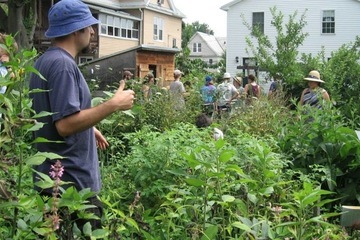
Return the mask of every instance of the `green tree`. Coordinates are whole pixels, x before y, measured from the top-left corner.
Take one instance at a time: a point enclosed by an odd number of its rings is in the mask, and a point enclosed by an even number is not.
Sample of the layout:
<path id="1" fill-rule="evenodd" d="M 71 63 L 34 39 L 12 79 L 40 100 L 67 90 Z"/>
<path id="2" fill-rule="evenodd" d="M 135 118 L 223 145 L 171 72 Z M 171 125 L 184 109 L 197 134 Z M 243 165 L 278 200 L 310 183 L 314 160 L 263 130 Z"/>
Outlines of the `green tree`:
<path id="1" fill-rule="evenodd" d="M 246 50 L 250 55 L 253 55 L 256 61 L 261 68 L 266 70 L 273 76 L 277 73 L 281 74 L 284 83 L 289 87 L 293 88 L 298 84 L 300 79 L 302 79 L 307 69 L 304 69 L 304 65 L 299 61 L 300 54 L 298 49 L 303 43 L 308 34 L 303 32 L 303 30 L 307 23 L 305 20 L 306 10 L 298 19 L 298 11 L 289 16 L 288 20 L 285 24 L 284 15 L 274 7 L 269 9 L 272 15 L 271 25 L 276 29 L 276 36 L 274 41 L 268 36 L 262 33 L 258 27 L 254 27 L 246 21 L 243 16 L 244 25 L 251 31 L 252 35 L 246 38 L 246 40 L 248 47 Z M 303 55 L 302 58 L 312 59 L 312 57 L 310 56 Z M 291 92 L 296 92 L 299 90 L 291 89 L 287 89 Z M 256 41 L 252 41 L 255 37 Z"/>
<path id="2" fill-rule="evenodd" d="M 191 73 L 194 74 L 194 71 L 198 71 L 202 73 L 205 71 L 202 69 L 206 67 L 206 63 L 203 62 L 198 60 L 190 60 L 189 57 L 191 51 L 188 47 L 188 44 L 192 36 L 197 32 L 202 32 L 210 34 L 214 34 L 213 30 L 210 29 L 208 24 L 202 23 L 200 23 L 197 21 L 190 24 L 188 24 L 184 22 L 182 22 L 182 50 L 176 57 L 176 67 L 181 69 L 185 74 Z"/>
<path id="3" fill-rule="evenodd" d="M 14 36 L 20 48 L 31 48 L 36 25 L 37 18 L 37 14 L 36 10 L 38 1 L 36 0 L 8 0 L 7 2 L 0 5 L 0 30 Z"/>
<path id="4" fill-rule="evenodd" d="M 214 31 L 210 29 L 208 24 L 202 23 L 198 22 L 200 21 L 195 21 L 194 23 L 188 24 L 184 22 L 182 22 L 182 47 L 183 49 L 186 48 L 192 36 L 197 32 L 201 32 L 206 33 L 212 35 L 214 34 Z"/>
<path id="5" fill-rule="evenodd" d="M 337 107 L 342 111 L 342 114 L 354 123 L 353 128 L 359 128 L 360 126 L 359 120 L 360 112 L 360 100 L 359 96 L 360 88 L 360 38 L 359 35 L 353 43 L 345 44 L 336 51 L 332 53 L 330 60 L 326 62 L 325 66 L 322 72 L 322 77 L 326 82 L 326 87 L 330 94 L 331 99 L 335 102 Z"/>

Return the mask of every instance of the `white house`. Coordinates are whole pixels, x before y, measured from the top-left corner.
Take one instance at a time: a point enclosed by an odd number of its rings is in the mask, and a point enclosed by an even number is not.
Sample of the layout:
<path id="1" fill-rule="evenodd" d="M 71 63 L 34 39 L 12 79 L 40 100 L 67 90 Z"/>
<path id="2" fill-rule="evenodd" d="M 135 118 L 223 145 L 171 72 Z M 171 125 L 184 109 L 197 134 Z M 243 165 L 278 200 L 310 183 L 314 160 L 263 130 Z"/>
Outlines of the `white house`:
<path id="1" fill-rule="evenodd" d="M 225 51 L 226 43 L 226 38 L 218 38 L 213 35 L 208 34 L 201 32 L 196 32 L 190 39 L 188 45 L 189 50 L 190 48 L 190 54 L 189 59 L 201 59 L 209 65 L 216 64 L 220 61 Z"/>
<path id="2" fill-rule="evenodd" d="M 356 36 L 360 34 L 360 0 L 261 0 L 233 0 L 220 8 L 227 12 L 227 63 L 226 70 L 233 75 L 241 72 L 247 75 L 248 71 L 236 68 L 239 66 L 243 66 L 247 63 L 252 64 L 251 57 L 246 52 L 247 45 L 245 39 L 246 36 L 250 36 L 250 32 L 244 24 L 243 16 L 246 22 L 252 25 L 258 24 L 263 30 L 264 34 L 268 36 L 275 42 L 276 31 L 275 27 L 271 25 L 272 15 L 269 8 L 276 6 L 277 10 L 282 12 L 285 16 L 284 23 L 287 23 L 289 15 L 293 15 L 297 10 L 299 18 L 306 10 L 306 20 L 307 24 L 304 28 L 302 32 L 310 34 L 305 40 L 303 45 L 299 48 L 299 52 L 309 54 L 315 55 L 320 52 L 323 46 L 325 49 L 325 57 L 329 59 L 332 51 L 337 50 L 341 45 L 355 41 Z"/>

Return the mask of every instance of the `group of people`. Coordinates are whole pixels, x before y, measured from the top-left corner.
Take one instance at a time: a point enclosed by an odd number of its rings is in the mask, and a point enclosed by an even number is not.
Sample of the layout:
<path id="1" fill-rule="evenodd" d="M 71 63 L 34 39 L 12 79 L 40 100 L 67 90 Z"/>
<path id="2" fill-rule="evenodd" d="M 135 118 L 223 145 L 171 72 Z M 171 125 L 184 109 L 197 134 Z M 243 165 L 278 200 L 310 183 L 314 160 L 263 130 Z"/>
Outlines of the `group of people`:
<path id="1" fill-rule="evenodd" d="M 205 111 L 211 114 L 215 111 L 220 113 L 223 111 L 230 111 L 231 107 L 236 101 L 240 99 L 244 99 L 248 105 L 251 103 L 252 99 L 256 99 L 260 98 L 261 94 L 261 87 L 257 84 L 255 76 L 251 74 L 248 77 L 248 83 L 243 87 L 242 77 L 231 77 L 230 73 L 226 72 L 223 76 L 223 81 L 219 85 L 215 86 L 212 80 L 213 80 L 211 76 L 206 76 L 204 85 L 201 89 L 201 93 L 203 100 Z"/>
<path id="2" fill-rule="evenodd" d="M 244 101 L 244 103 L 248 105 L 261 97 L 262 93 L 261 88 L 257 82 L 256 77 L 252 74 L 248 75 L 248 83 L 243 87 L 242 77 L 233 77 L 231 82 L 231 77 L 230 73 L 224 73 L 222 82 L 217 86 L 214 85 L 211 76 L 206 76 L 204 85 L 201 89 L 201 93 L 203 100 L 203 105 L 205 109 L 205 112 L 212 114 L 211 109 L 221 112 L 223 110 L 229 111 L 231 107 L 237 100 Z M 321 87 L 321 83 L 325 83 L 320 77 L 320 73 L 316 70 L 312 70 L 304 80 L 308 81 L 308 86 L 310 87 L 304 89 L 301 95 L 300 101 L 300 105 L 310 105 L 318 108 L 322 108 L 321 100 L 330 101 L 330 97 L 326 90 Z M 268 97 L 274 97 L 280 90 L 280 86 L 281 82 L 280 78 L 280 74 L 276 74 L 273 81 L 270 86 L 268 93 Z"/>
<path id="3" fill-rule="evenodd" d="M 99 122 L 115 112 L 133 108 L 135 93 L 132 89 L 125 89 L 125 80 L 121 80 L 118 89 L 110 99 L 97 106 L 91 106 L 91 94 L 84 77 L 76 63 L 75 58 L 81 51 L 89 47 L 90 41 L 94 34 L 92 25 L 100 23 L 97 19 L 93 17 L 87 5 L 81 1 L 75 0 L 62 0 L 53 5 L 48 12 L 49 27 L 45 34 L 47 38 L 52 39 L 53 45 L 37 59 L 34 66 L 46 80 L 32 72 L 30 79 L 30 90 L 41 89 L 45 91 L 31 94 L 32 106 L 36 113 L 51 111 L 52 115 L 41 116 L 37 121 L 44 123 L 43 127 L 34 133 L 34 138 L 45 138 L 50 142 L 38 142 L 34 145 L 38 151 L 55 153 L 63 157 L 61 161 L 65 170 L 61 180 L 68 183 L 64 188 L 73 186 L 78 190 L 89 188 L 98 195 L 101 188 L 101 178 L 99 168 L 99 162 L 97 149 L 104 150 L 110 145 L 96 126 Z M 248 75 L 249 82 L 243 87 L 241 78 L 235 77 L 231 83 L 231 74 L 225 73 L 223 77 L 223 82 L 215 86 L 210 76 L 205 77 L 205 85 L 201 88 L 204 104 L 214 104 L 219 109 L 228 109 L 232 102 L 241 97 L 252 100 L 261 96 L 261 88 L 257 83 L 254 75 Z M 330 97 L 326 91 L 318 85 L 323 82 L 318 71 L 311 71 L 305 80 L 309 81 L 309 87 L 304 90 L 301 96 L 301 105 L 309 104 L 317 107 L 321 107 L 319 96 L 329 101 Z M 174 80 L 170 86 L 170 92 L 179 99 L 177 107 L 181 108 L 185 104 L 184 97 L 186 93 L 184 86 L 180 80 L 182 71 L 174 70 Z M 55 162 L 47 160 L 41 164 L 35 167 L 33 182 L 38 182 L 41 178 L 36 172 L 48 174 Z M 102 206 L 96 195 L 88 200 L 95 207 L 88 210 L 92 212 L 101 218 Z M 148 75 L 142 91 L 147 98 L 151 95 L 150 86 L 154 81 L 154 75 Z M 1 57 L 0 68 L 2 77 L 7 74 L 7 69 L 3 63 L 9 60 L 5 52 L 0 49 Z M 52 189 L 35 188 L 43 196 L 52 196 Z M 100 228 L 100 220 L 91 220 L 92 229 Z M 126 77 L 132 77 L 131 73 L 126 72 Z M 5 92 L 6 88 L 1 88 L 1 92 Z"/>

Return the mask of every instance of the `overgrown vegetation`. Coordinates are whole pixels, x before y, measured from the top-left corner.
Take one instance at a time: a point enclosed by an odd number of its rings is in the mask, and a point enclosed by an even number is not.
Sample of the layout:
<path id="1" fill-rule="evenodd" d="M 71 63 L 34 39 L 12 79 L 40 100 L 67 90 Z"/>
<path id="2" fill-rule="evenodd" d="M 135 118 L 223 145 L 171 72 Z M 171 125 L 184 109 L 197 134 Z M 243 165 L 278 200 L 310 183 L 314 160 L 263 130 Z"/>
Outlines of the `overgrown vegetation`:
<path id="1" fill-rule="evenodd" d="M 73 188 L 63 192 L 54 179 L 44 175 L 41 187 L 53 187 L 62 194 L 56 198 L 43 199 L 33 190 L 31 165 L 39 164 L 47 158 L 61 161 L 61 156 L 35 152 L 32 143 L 46 139 L 31 139 L 31 133 L 42 126 L 32 114 L 31 105 L 26 79 L 31 72 L 37 72 L 31 66 L 37 52 L 25 50 L 13 56 L 10 63 L 16 78 L 1 78 L 0 85 L 9 87 L 5 95 L 0 95 L 1 114 L 0 162 L 0 239 L 83 239 L 87 237 L 93 239 L 202 239 L 359 239 L 355 232 L 351 237 L 339 222 L 341 205 L 359 205 L 360 142 L 353 131 L 359 129 L 358 112 L 358 95 L 359 87 L 356 74 L 359 69 L 359 54 L 356 45 L 344 45 L 327 62 L 309 57 L 303 66 L 309 66 L 318 62 L 330 93 L 338 105 L 329 105 L 319 112 L 298 106 L 296 101 L 287 98 L 287 94 L 269 100 L 264 96 L 250 106 L 238 104 L 228 116 L 216 117 L 210 128 L 199 129 L 194 126 L 195 118 L 201 111 L 201 100 L 198 90 L 203 82 L 204 73 L 193 70 L 191 77 L 191 86 L 184 111 L 174 111 L 173 103 L 166 90 L 154 87 L 154 94 L 150 101 L 142 101 L 141 96 L 141 84 L 136 82 L 132 85 L 137 92 L 136 106 L 130 111 L 112 115 L 97 126 L 108 139 L 111 148 L 100 153 L 103 187 L 100 197 L 104 204 L 103 229 L 92 231 L 89 224 L 84 226 L 83 233 L 62 215 L 60 223 L 66 226 L 61 233 L 57 230 L 58 218 L 56 209 L 67 206 L 68 214 L 77 213 L 79 217 L 94 218 L 84 214 L 83 210 L 90 207 L 85 199 L 93 194 L 87 191 L 76 192 Z M 225 138 L 217 141 L 213 140 L 213 126 L 224 130 Z M 110 89 L 104 97 L 94 98 L 93 105 L 98 104 L 113 93 Z M 302 114 L 305 109 L 311 117 L 311 122 Z M 300 85 L 303 74 L 293 82 Z M 295 107 L 292 111 L 289 107 L 289 102 Z M 7 46 L 12 45 L 10 37 Z"/>

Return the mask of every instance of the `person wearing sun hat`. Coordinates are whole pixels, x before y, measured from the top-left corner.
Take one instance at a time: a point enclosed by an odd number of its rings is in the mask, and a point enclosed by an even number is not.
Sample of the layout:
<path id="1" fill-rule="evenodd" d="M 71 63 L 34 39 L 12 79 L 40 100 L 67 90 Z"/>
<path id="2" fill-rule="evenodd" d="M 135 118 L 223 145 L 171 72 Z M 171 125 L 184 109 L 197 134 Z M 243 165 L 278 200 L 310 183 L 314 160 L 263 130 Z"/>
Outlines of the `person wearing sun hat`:
<path id="1" fill-rule="evenodd" d="M 232 111 L 231 110 L 231 104 L 233 100 L 237 99 L 238 95 L 239 97 L 239 93 L 238 91 L 235 87 L 230 81 L 231 77 L 230 73 L 226 72 L 225 72 L 223 76 L 223 82 L 218 85 L 217 88 L 218 101 L 217 103 L 218 111 L 221 112 L 221 110 L 225 110 L 228 112 Z"/>
<path id="2" fill-rule="evenodd" d="M 305 77 L 304 80 L 308 81 L 308 88 L 304 89 L 301 95 L 300 102 L 301 105 L 308 105 L 321 109 L 322 107 L 321 100 L 323 100 L 330 101 L 330 97 L 326 90 L 320 87 L 320 84 L 325 82 L 321 79 L 320 73 L 316 70 L 313 70 L 309 72 L 308 76 Z"/>
<path id="3" fill-rule="evenodd" d="M 60 180 L 68 183 L 61 188 L 75 187 L 78 191 L 88 189 L 97 194 L 101 191 L 101 181 L 97 148 L 102 150 L 108 148 L 108 142 L 95 125 L 116 111 L 129 109 L 133 106 L 134 94 L 133 90 L 124 90 L 125 82 L 121 81 L 118 89 L 108 101 L 94 107 L 91 106 L 91 93 L 83 75 L 76 64 L 75 57 L 84 49 L 89 48 L 91 37 L 95 34 L 92 25 L 100 23 L 97 19 L 93 17 L 88 6 L 80 0 L 61 0 L 51 7 L 48 14 L 49 26 L 45 34 L 47 38 L 52 39 L 52 46 L 36 60 L 34 67 L 41 75 L 33 73 L 30 78 L 30 90 L 36 90 L 40 89 L 43 91 L 30 94 L 33 109 L 35 113 L 48 112 L 53 114 L 40 117 L 37 121 L 43 123 L 43 127 L 34 132 L 34 139 L 46 139 L 51 142 L 41 141 L 34 145 L 38 152 L 49 152 L 62 156 L 61 163 L 64 170 Z M 36 172 L 42 173 L 49 176 L 49 172 L 54 168 L 54 162 L 48 159 L 34 167 L 33 181 L 36 189 L 42 195 L 51 197 L 53 193 L 51 188 L 41 189 L 36 184 L 41 178 Z M 76 222 L 80 231 L 86 222 L 90 222 L 92 230 L 101 228 L 101 221 L 96 219 L 87 220 L 81 219 L 76 214 L 69 219 Z M 90 205 L 96 206 L 85 211 L 95 214 L 101 220 L 102 210 L 102 204 L 96 195 L 87 199 Z"/>

